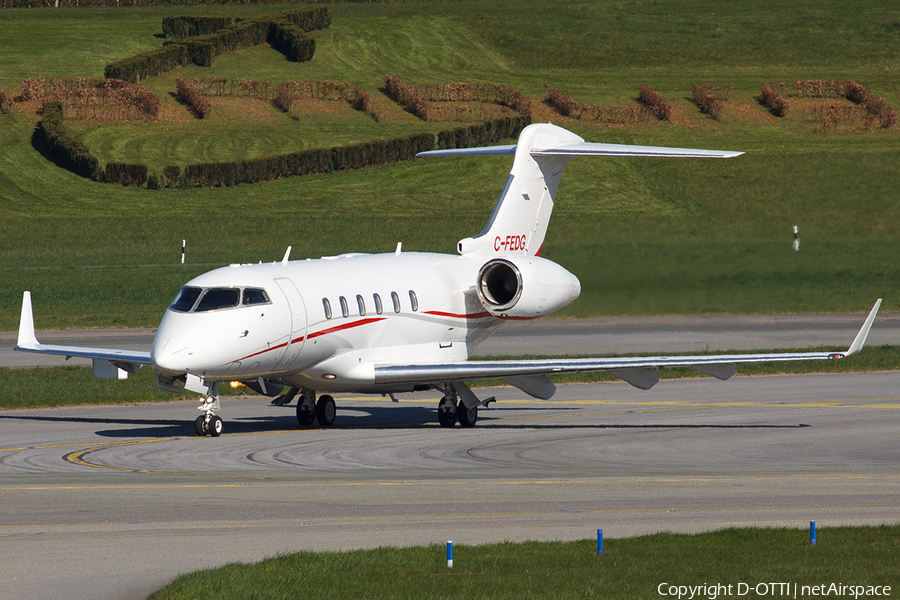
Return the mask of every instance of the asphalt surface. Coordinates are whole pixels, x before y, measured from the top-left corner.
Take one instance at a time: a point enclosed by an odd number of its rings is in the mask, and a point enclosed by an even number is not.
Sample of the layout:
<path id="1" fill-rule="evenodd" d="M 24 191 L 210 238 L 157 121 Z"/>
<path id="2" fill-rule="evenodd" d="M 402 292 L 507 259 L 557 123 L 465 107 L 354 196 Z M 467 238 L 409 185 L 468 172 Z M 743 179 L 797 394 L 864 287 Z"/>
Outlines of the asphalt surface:
<path id="1" fill-rule="evenodd" d="M 810 520 L 817 520 L 820 544 L 826 544 L 828 525 L 900 522 L 900 447 L 897 443 L 900 408 L 900 372 L 865 374 L 788 376 L 663 381 L 646 393 L 622 383 L 563 385 L 551 402 L 533 401 L 509 387 L 488 391 L 499 399 L 481 412 L 475 429 L 441 429 L 436 423 L 437 394 L 403 396 L 399 404 L 377 397 L 338 397 L 338 422 L 329 430 L 298 428 L 292 407 L 276 408 L 260 397 L 223 400 L 224 433 L 219 439 L 193 436 L 194 403 L 184 402 L 139 406 L 0 411 L 0 563 L 5 566 L 0 598 L 142 598 L 180 573 L 299 550 L 338 550 L 396 545 L 456 544 L 455 565 L 466 567 L 464 545 L 503 540 L 592 538 L 599 527 L 610 538 L 660 531 L 700 531 L 730 526 L 792 526 L 801 540 Z"/>

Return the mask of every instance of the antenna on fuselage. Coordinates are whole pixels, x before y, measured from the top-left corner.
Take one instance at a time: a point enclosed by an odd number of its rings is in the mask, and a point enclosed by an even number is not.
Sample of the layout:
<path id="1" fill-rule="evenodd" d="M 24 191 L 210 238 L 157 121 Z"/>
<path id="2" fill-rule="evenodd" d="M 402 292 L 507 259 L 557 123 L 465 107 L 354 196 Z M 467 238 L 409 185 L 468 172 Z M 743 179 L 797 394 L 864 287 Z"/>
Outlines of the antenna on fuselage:
<path id="1" fill-rule="evenodd" d="M 402 242 L 398 242 L 395 252 L 396 253 L 394 254 L 399 256 L 401 254 Z"/>
<path id="2" fill-rule="evenodd" d="M 287 250 L 286 251 L 282 260 L 282 266 L 286 266 L 289 260 L 290 254 L 291 254 L 292 246 L 288 246 Z"/>

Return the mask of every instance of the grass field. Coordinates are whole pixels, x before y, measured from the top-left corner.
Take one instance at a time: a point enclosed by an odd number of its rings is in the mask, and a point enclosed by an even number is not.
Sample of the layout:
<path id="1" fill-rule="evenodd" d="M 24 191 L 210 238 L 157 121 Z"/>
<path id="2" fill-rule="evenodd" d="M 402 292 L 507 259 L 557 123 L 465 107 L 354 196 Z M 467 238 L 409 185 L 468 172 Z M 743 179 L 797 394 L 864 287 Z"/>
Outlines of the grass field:
<path id="1" fill-rule="evenodd" d="M 264 46 L 218 58 L 212 68 L 187 67 L 144 82 L 161 98 L 165 117 L 154 123 L 103 124 L 68 121 L 68 126 L 105 161 L 141 161 L 156 167 L 205 160 L 241 158 L 447 128 L 447 123 L 424 123 L 396 107 L 379 90 L 386 72 L 410 82 L 487 81 L 510 85 L 540 101 L 547 82 L 580 101 L 608 106 L 634 103 L 638 84 L 649 83 L 676 106 L 674 120 L 623 129 L 564 119 L 538 101 L 535 117 L 569 127 L 588 140 L 744 150 L 748 154 L 729 161 L 604 159 L 576 161 L 567 168 L 542 255 L 566 266 L 582 280 L 583 296 L 561 316 L 715 313 L 863 312 L 883 295 L 885 312 L 900 309 L 892 292 L 900 281 L 899 130 L 849 128 L 826 132 L 803 110 L 779 120 L 756 102 L 761 80 L 854 79 L 894 106 L 900 106 L 900 7 L 890 2 L 690 2 L 682 0 L 624 5 L 610 1 L 420 2 L 329 5 L 333 26 L 315 34 L 318 52 L 310 63 L 296 64 Z M 390 252 L 402 240 L 405 250 L 452 252 L 457 240 L 481 231 L 508 171 L 509 159 L 431 159 L 328 175 L 209 190 L 143 190 L 92 183 L 54 167 L 31 148 L 29 139 L 38 116 L 26 110 L 0 117 L 0 330 L 16 329 L 22 290 L 33 290 L 38 327 L 154 326 L 181 283 L 209 267 L 179 266 L 181 239 L 188 239 L 188 262 L 203 265 L 279 259 L 290 244 L 295 258 L 351 251 Z M 106 63 L 162 44 L 160 19 L 171 14 L 258 15 L 289 6 L 9 10 L 0 11 L 0 88 L 15 91 L 24 77 L 100 76 Z M 195 120 L 171 97 L 177 75 L 347 81 L 367 90 L 381 106 L 378 121 L 342 106 L 306 111 L 298 122 L 264 104 L 221 99 L 208 122 Z M 688 98 L 692 82 L 730 82 L 735 89 L 720 123 L 702 115 Z M 791 252 L 792 226 L 800 226 L 801 252 Z M 78 269 L 99 264 L 118 268 Z"/>
<path id="2" fill-rule="evenodd" d="M 295 553 L 268 559 L 254 565 L 234 564 L 184 575 L 149 597 L 153 600 L 196 598 L 215 590 L 222 597 L 237 599 L 327 598 L 437 598 L 441 599 L 484 598 L 498 599 L 581 598 L 628 599 L 678 597 L 678 586 L 694 586 L 695 598 L 740 597 L 821 597 L 833 585 L 855 586 L 853 591 L 837 588 L 844 593 L 829 595 L 852 598 L 856 586 L 863 586 L 863 597 L 868 586 L 879 586 L 879 594 L 895 594 L 900 584 L 895 558 L 900 544 L 900 526 L 818 528 L 816 545 L 811 545 L 807 529 L 731 529 L 695 535 L 662 534 L 604 541 L 604 555 L 598 555 L 596 541 L 503 543 L 480 546 L 454 546 L 454 569 L 446 568 L 444 547 L 437 545 L 404 549 L 386 548 L 338 553 Z M 710 586 L 731 585 L 730 593 L 708 587 L 698 594 L 697 586 Z M 774 582 L 789 583 L 790 587 L 773 587 Z"/>

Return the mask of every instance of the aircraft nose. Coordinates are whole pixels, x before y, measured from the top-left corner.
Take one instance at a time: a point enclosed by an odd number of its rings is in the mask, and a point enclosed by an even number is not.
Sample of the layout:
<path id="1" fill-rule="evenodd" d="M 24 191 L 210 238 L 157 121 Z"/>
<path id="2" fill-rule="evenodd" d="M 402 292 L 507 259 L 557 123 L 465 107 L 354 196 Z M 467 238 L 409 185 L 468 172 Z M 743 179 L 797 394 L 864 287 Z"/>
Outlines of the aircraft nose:
<path id="1" fill-rule="evenodd" d="M 184 374 L 190 367 L 189 362 L 192 355 L 189 339 L 184 335 L 185 329 L 183 319 L 180 319 L 181 315 L 168 311 L 163 317 L 157 330 L 151 349 L 150 357 L 155 369 L 159 372 L 175 375 Z"/>
<path id="2" fill-rule="evenodd" d="M 167 335 L 160 336 L 161 328 L 155 337 L 151 349 L 150 358 L 155 370 L 162 372 L 173 374 L 178 374 L 185 373 L 188 367 L 187 363 L 190 355 L 189 344 L 185 340 L 175 337 Z"/>

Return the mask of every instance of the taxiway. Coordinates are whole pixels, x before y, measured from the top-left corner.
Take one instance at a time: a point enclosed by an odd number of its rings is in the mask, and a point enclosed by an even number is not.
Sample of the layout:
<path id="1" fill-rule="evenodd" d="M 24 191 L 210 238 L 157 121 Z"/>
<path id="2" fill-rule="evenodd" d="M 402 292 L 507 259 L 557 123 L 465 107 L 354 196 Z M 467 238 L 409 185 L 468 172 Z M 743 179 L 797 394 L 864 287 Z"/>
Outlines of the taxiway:
<path id="1" fill-rule="evenodd" d="M 663 381 L 647 393 L 623 383 L 566 385 L 548 402 L 532 401 L 513 388 L 490 390 L 499 400 L 483 411 L 474 429 L 442 429 L 435 423 L 436 394 L 402 396 L 399 405 L 378 397 L 338 397 L 338 421 L 333 429 L 300 429 L 290 407 L 276 408 L 260 397 L 222 400 L 226 431 L 219 439 L 193 436 L 194 403 L 184 402 L 135 406 L 3 411 L 0 417 L 0 559 L 6 570 L 0 598 L 142 598 L 180 573 L 237 561 L 254 561 L 283 552 L 437 544 L 454 539 L 457 563 L 465 564 L 464 545 L 500 540 L 591 538 L 599 527 L 611 538 L 666 530 L 692 532 L 731 526 L 790 526 L 800 529 L 817 520 L 820 544 L 827 543 L 827 526 L 900 521 L 900 449 L 898 435 L 900 372 L 887 373 Z"/>

